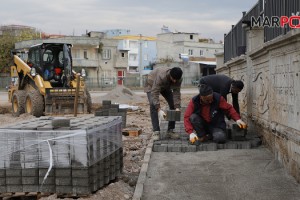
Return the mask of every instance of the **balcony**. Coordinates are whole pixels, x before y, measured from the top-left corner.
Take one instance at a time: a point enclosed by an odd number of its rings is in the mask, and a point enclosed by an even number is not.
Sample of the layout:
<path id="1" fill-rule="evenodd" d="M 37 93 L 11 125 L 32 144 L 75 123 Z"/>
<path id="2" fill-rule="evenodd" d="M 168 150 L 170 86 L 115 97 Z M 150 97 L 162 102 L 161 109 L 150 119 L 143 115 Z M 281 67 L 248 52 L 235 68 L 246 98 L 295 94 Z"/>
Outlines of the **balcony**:
<path id="1" fill-rule="evenodd" d="M 80 67 L 98 67 L 99 65 L 98 60 L 92 59 L 79 59 L 73 58 L 73 66 Z"/>

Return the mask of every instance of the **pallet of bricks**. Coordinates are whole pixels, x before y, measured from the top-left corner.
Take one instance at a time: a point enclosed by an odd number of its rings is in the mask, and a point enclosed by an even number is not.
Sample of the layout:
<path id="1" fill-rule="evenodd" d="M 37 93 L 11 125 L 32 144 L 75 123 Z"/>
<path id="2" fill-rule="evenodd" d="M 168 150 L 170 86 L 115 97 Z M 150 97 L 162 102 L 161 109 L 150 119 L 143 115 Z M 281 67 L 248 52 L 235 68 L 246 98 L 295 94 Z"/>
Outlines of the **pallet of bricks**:
<path id="1" fill-rule="evenodd" d="M 103 100 L 102 103 L 102 107 L 96 110 L 95 112 L 95 116 L 121 116 L 122 118 L 122 128 L 125 128 L 126 126 L 126 121 L 127 109 L 125 108 L 120 108 L 119 104 L 112 104 L 111 101 L 107 100 Z"/>
<path id="2" fill-rule="evenodd" d="M 22 122 L 9 126 L 0 129 L 0 193 L 33 192 L 65 194 L 80 196 L 86 196 L 96 191 L 116 178 L 122 172 L 123 166 L 123 160 L 122 137 L 121 126 L 122 122 L 121 117 L 116 116 L 108 117 L 97 117 L 90 115 L 81 117 L 66 119 L 59 119 L 70 123 L 62 123 L 58 126 L 53 123 L 56 119 L 46 117 Z"/>

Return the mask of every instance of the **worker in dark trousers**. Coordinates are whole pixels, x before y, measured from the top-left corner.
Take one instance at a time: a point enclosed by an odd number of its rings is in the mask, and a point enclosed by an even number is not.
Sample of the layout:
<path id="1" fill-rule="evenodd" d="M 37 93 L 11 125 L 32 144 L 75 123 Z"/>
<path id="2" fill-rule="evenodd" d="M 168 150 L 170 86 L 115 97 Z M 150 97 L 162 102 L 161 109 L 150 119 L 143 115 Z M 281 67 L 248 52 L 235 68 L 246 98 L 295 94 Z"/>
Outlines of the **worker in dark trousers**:
<path id="1" fill-rule="evenodd" d="M 232 97 L 232 104 L 235 110 L 240 114 L 240 112 L 238 100 L 238 93 L 243 89 L 244 85 L 242 81 L 238 80 L 234 80 L 231 78 L 225 75 L 220 74 L 216 74 L 214 75 L 210 75 L 202 77 L 199 81 L 199 85 L 203 84 L 208 85 L 213 89 L 213 91 L 218 93 L 225 98 L 226 102 L 227 100 L 227 94 L 231 93 Z"/>
<path id="2" fill-rule="evenodd" d="M 189 136 L 191 143 L 193 143 L 196 139 L 202 142 L 211 139 L 217 143 L 225 143 L 227 138 L 226 137 L 226 126 L 224 118 L 224 114 L 228 114 L 241 128 L 246 128 L 246 124 L 241 119 L 240 115 L 234 109 L 231 104 L 227 103 L 225 99 L 219 94 L 213 91 L 211 87 L 206 85 L 201 85 L 199 88 L 199 94 L 193 97 L 190 101 L 187 107 L 186 111 L 184 115 L 184 123 L 185 129 Z"/>
<path id="3" fill-rule="evenodd" d="M 147 81 L 146 79 L 144 90 L 147 94 L 150 106 L 150 113 L 153 130 L 153 140 L 159 140 L 160 136 L 159 118 L 162 118 L 167 115 L 161 110 L 159 96 L 160 94 L 164 97 L 168 104 L 171 110 L 179 110 L 181 105 L 181 95 L 180 91 L 182 80 L 182 76 L 183 72 L 182 72 L 181 68 L 177 67 L 169 68 L 164 67 L 160 67 L 154 69 L 148 76 Z M 167 135 L 167 137 L 174 139 L 179 139 L 180 135 L 174 132 L 175 125 L 175 121 L 169 121 Z"/>

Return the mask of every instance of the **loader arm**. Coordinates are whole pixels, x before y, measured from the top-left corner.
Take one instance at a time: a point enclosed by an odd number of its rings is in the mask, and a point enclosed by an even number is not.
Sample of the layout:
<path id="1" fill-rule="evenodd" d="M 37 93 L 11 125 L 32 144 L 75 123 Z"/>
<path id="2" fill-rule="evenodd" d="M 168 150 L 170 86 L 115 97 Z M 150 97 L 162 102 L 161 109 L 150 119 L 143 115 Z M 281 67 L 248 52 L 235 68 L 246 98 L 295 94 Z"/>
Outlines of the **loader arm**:
<path id="1" fill-rule="evenodd" d="M 27 75 L 35 84 L 34 88 L 36 86 L 42 95 L 45 95 L 46 93 L 46 88 L 52 88 L 51 84 L 47 81 L 44 81 L 42 77 L 38 74 L 34 77 L 32 77 L 30 73 L 31 69 L 23 60 L 16 55 L 14 55 L 14 63 L 16 64 L 16 68 L 18 73 L 23 73 L 24 75 L 23 80 Z"/>

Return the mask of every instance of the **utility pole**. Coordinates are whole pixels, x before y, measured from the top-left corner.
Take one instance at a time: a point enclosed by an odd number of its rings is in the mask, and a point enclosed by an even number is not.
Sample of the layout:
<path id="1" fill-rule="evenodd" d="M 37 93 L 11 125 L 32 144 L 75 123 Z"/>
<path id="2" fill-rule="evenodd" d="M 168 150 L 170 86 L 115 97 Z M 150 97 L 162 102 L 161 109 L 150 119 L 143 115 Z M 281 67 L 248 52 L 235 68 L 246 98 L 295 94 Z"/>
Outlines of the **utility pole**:
<path id="1" fill-rule="evenodd" d="M 139 34 L 140 38 L 139 36 L 139 73 L 140 77 L 139 75 L 140 81 L 140 87 L 144 86 L 143 85 L 142 70 L 143 72 L 142 57 L 142 34 Z"/>

